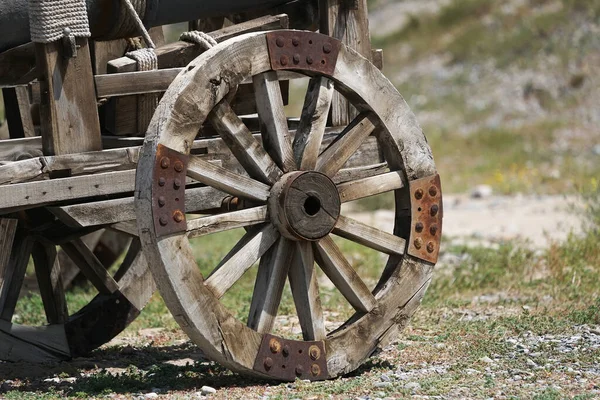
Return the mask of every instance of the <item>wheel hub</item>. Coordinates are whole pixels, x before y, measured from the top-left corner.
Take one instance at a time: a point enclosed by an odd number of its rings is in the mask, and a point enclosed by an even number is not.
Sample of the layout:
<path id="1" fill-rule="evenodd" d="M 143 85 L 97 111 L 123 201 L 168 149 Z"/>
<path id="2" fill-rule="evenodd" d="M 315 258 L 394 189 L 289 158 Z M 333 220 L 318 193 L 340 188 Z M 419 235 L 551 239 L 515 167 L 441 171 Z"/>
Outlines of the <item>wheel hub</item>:
<path id="1" fill-rule="evenodd" d="M 335 226 L 340 215 L 341 201 L 337 188 L 330 178 L 321 173 L 312 171 L 298 171 L 286 174 L 273 186 L 269 200 L 269 214 L 273 223 L 284 237 L 294 240 L 305 240 L 316 241 L 329 234 Z"/>

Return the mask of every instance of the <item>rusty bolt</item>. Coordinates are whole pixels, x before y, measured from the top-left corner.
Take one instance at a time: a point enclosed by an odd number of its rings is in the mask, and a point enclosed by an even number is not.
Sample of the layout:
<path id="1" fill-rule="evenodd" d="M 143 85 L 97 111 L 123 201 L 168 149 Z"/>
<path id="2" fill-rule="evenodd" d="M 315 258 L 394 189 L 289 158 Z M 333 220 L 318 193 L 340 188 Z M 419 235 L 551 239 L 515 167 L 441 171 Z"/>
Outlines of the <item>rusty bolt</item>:
<path id="1" fill-rule="evenodd" d="M 431 206 L 430 212 L 431 216 L 436 216 L 438 214 L 439 210 L 439 206 L 436 204 L 435 204 Z"/>
<path id="2" fill-rule="evenodd" d="M 161 226 L 166 226 L 168 224 L 168 220 L 166 216 L 162 216 L 159 218 L 159 222 Z"/>
<path id="3" fill-rule="evenodd" d="M 423 223 L 419 222 L 415 225 L 415 229 L 417 233 L 421 233 L 423 231 L 424 227 Z"/>
<path id="4" fill-rule="evenodd" d="M 299 364 L 298 364 L 295 369 L 296 375 L 300 376 L 301 375 L 303 374 L 304 370 L 303 366 Z"/>
<path id="5" fill-rule="evenodd" d="M 313 59 L 309 54 L 306 59 L 307 64 L 309 64 L 309 65 L 313 63 L 314 61 Z"/>
<path id="6" fill-rule="evenodd" d="M 321 354 L 321 352 L 318 346 L 312 345 L 309 348 L 309 355 L 311 359 L 316 361 L 317 360 L 320 358 Z"/>
<path id="7" fill-rule="evenodd" d="M 273 365 L 273 361 L 270 357 L 266 357 L 263 364 L 265 369 L 265 370 L 269 371 L 272 367 Z"/>
<path id="8" fill-rule="evenodd" d="M 285 42 L 283 38 L 281 37 L 277 37 L 276 41 L 276 45 L 281 48 L 282 47 L 285 45 Z"/>
<path id="9" fill-rule="evenodd" d="M 415 193 L 415 197 L 417 200 L 421 200 L 423 197 L 424 193 L 422 189 L 417 189 Z"/>
<path id="10" fill-rule="evenodd" d="M 176 210 L 173 214 L 173 218 L 175 222 L 179 223 L 183 221 L 185 217 L 184 217 L 183 213 L 179 210 Z"/>
<path id="11" fill-rule="evenodd" d="M 415 248 L 420 249 L 423 245 L 423 240 L 421 238 L 417 238 L 416 240 L 415 238 L 414 244 Z"/>
<path id="12" fill-rule="evenodd" d="M 289 345 L 284 345 L 282 352 L 283 356 L 285 357 L 289 356 L 290 352 L 290 348 Z"/>
<path id="13" fill-rule="evenodd" d="M 166 204 L 166 200 L 164 196 L 160 196 L 158 199 L 158 203 L 160 207 L 162 207 Z"/>
<path id="14" fill-rule="evenodd" d="M 293 46 L 297 47 L 300 43 L 298 38 L 297 37 L 293 37 L 292 40 L 292 42 Z"/>
<path id="15" fill-rule="evenodd" d="M 436 226 L 435 224 L 430 227 L 430 233 L 433 237 L 434 236 L 437 234 L 438 229 L 437 224 Z"/>
<path id="16" fill-rule="evenodd" d="M 323 46 L 323 52 L 327 54 L 329 54 L 331 52 L 332 48 L 331 44 L 329 43 L 325 43 Z"/>
<path id="17" fill-rule="evenodd" d="M 166 179 L 164 177 L 160 177 L 158 181 L 159 186 L 164 187 L 166 183 Z"/>
<path id="18" fill-rule="evenodd" d="M 275 354 L 280 352 L 281 350 L 281 345 L 279 341 L 277 339 L 273 338 L 272 338 L 269 343 L 269 345 L 271 352 Z"/>
<path id="19" fill-rule="evenodd" d="M 173 183 L 174 189 L 179 189 L 181 186 L 181 180 L 178 178 L 176 178 Z"/>
<path id="20" fill-rule="evenodd" d="M 429 253 L 433 253 L 434 249 L 435 249 L 434 247 L 434 243 L 432 242 L 428 242 L 427 246 L 427 250 Z"/>
<path id="21" fill-rule="evenodd" d="M 160 162 L 161 167 L 164 169 L 165 169 L 169 168 L 170 164 L 170 162 L 169 158 L 165 157 L 163 157 Z"/>
<path id="22" fill-rule="evenodd" d="M 293 63 L 295 64 L 299 64 L 300 60 L 300 55 L 298 54 L 294 54 L 293 57 Z"/>
<path id="23" fill-rule="evenodd" d="M 183 171 L 183 163 L 180 161 L 176 161 L 174 165 L 174 167 L 175 171 L 179 173 Z"/>
<path id="24" fill-rule="evenodd" d="M 429 189 L 429 192 L 430 196 L 435 197 L 437 194 L 437 188 L 435 186 L 431 186 Z"/>
<path id="25" fill-rule="evenodd" d="M 320 375 L 321 371 L 319 365 L 317 364 L 312 364 L 311 369 L 311 373 L 313 376 L 317 376 Z"/>
<path id="26" fill-rule="evenodd" d="M 280 59 L 280 63 L 282 66 L 286 66 L 288 64 L 288 60 L 287 56 L 281 56 Z"/>

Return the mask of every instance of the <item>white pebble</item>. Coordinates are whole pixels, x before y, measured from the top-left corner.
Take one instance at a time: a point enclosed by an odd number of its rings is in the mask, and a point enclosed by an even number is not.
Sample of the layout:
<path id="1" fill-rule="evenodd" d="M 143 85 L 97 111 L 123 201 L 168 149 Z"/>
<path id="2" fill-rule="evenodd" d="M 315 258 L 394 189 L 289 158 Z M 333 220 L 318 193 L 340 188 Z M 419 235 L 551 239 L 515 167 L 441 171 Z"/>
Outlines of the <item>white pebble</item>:
<path id="1" fill-rule="evenodd" d="M 204 386 L 201 388 L 201 392 L 203 395 L 207 395 L 216 393 L 217 391 L 216 389 L 209 386 Z"/>

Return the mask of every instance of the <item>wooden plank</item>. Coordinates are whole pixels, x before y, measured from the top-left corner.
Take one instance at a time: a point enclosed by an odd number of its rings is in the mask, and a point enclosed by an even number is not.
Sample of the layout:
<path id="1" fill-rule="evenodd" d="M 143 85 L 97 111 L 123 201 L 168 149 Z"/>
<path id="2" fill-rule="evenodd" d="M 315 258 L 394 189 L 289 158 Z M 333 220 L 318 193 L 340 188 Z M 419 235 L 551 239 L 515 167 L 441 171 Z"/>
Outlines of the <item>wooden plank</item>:
<path id="1" fill-rule="evenodd" d="M 296 162 L 300 170 L 313 170 L 316 166 L 318 156 L 320 151 L 331 104 L 334 89 L 332 81 L 324 77 L 318 77 L 310 80 L 306 94 L 302 111 L 299 125 L 295 136 L 293 145 Z"/>
<path id="2" fill-rule="evenodd" d="M 259 142 L 253 136 L 225 99 L 218 103 L 209 114 L 208 119 L 218 132 L 231 151 L 246 170 L 249 175 L 253 178 L 264 183 L 273 183 L 281 176 L 281 172 L 270 156 L 265 151 Z"/>
<path id="3" fill-rule="evenodd" d="M 364 312 L 370 312 L 375 306 L 377 301 L 368 288 L 353 268 L 346 259 L 340 249 L 334 242 L 330 235 L 313 244 L 317 262 L 325 273 L 340 292 L 357 311 Z"/>
<path id="4" fill-rule="evenodd" d="M 19 86 L 3 88 L 2 93 L 4 104 L 6 117 L 11 138 L 19 138 L 32 137 L 36 136 L 31 110 L 27 86 L 21 85 Z"/>
<path id="5" fill-rule="evenodd" d="M 33 43 L 28 43 L 0 53 L 0 87 L 13 86 L 19 84 L 25 84 L 38 78 L 38 70 L 36 65 L 35 48 Z"/>
<path id="6" fill-rule="evenodd" d="M 402 188 L 404 187 L 403 176 L 402 172 L 394 171 L 391 172 L 366 178 L 351 181 L 343 183 L 337 186 L 340 196 L 341 202 L 347 202 L 384 193 Z"/>
<path id="7" fill-rule="evenodd" d="M 354 219 L 340 215 L 332 233 L 357 243 L 384 253 L 402 256 L 405 252 L 406 244 L 406 240 L 400 237 L 387 233 L 375 228 L 362 223 Z"/>
<path id="8" fill-rule="evenodd" d="M 326 334 L 316 271 L 314 265 L 314 255 L 311 242 L 298 242 L 295 257 L 289 271 L 289 279 L 297 313 L 302 330 L 303 339 L 308 341 L 317 340 L 325 340 Z"/>
<path id="9" fill-rule="evenodd" d="M 61 274 L 61 268 L 57 254 L 56 248 L 54 244 L 45 243 L 38 241 L 33 245 L 32 255 L 34 263 L 38 285 L 42 299 L 48 324 L 58 324 L 65 323 L 68 318 L 68 312 L 66 300 Z"/>
<path id="10" fill-rule="evenodd" d="M 363 113 L 356 117 L 353 121 L 327 149 L 318 157 L 316 170 L 330 176 L 334 176 L 352 155 L 354 152 L 358 150 L 363 142 L 375 129 L 377 122 L 376 117 L 369 113 Z"/>
<path id="11" fill-rule="evenodd" d="M 91 60 L 87 38 L 77 38 L 78 53 L 77 57 L 69 58 L 65 56 L 65 50 L 61 41 L 46 44 L 36 43 L 36 55 L 38 62 L 38 67 L 42 72 L 40 83 L 42 98 L 42 102 L 40 106 L 41 126 L 44 154 L 51 155 L 73 153 L 89 151 L 97 151 L 102 149 L 99 120 L 96 103 Z"/>
<path id="12" fill-rule="evenodd" d="M 292 141 L 288 129 L 287 118 L 285 114 L 281 90 L 278 79 L 277 73 L 273 71 L 269 71 L 253 77 L 253 82 L 255 93 L 255 97 L 258 113 L 261 123 L 261 129 L 263 141 L 263 145 L 282 171 L 287 172 L 294 171 L 296 167 L 292 150 Z"/>
<path id="13" fill-rule="evenodd" d="M 192 156 L 189 161 L 187 172 L 188 176 L 200 182 L 232 195 L 265 202 L 270 194 L 270 187 L 256 180 L 231 172 L 225 168 L 214 165 L 198 157 Z"/>
<path id="14" fill-rule="evenodd" d="M 205 281 L 206 287 L 218 298 L 222 297 L 228 289 L 236 283 L 241 277 L 276 241 L 281 236 L 271 224 L 267 224 L 266 226 L 259 230 L 248 232 L 240 241 L 241 246 L 235 246 L 232 250 L 215 269 Z"/>
<path id="15" fill-rule="evenodd" d="M 384 163 L 380 163 L 369 165 L 356 167 L 340 169 L 332 179 L 334 183 L 339 184 L 346 183 L 352 181 L 381 175 L 389 171 L 387 162 L 382 162 Z"/>
<path id="16" fill-rule="evenodd" d="M 171 83 L 175 78 L 184 68 L 171 68 L 148 71 L 143 71 L 129 72 L 101 75 L 96 75 L 94 78 L 96 89 L 96 94 L 98 98 L 122 96 L 149 93 L 157 93 L 166 91 Z"/>
<path id="17" fill-rule="evenodd" d="M 42 142 L 41 137 L 30 137 L 28 138 L 0 140 L 0 162 L 15 161 L 21 159 L 34 157 L 42 155 Z"/>
<path id="18" fill-rule="evenodd" d="M 14 313 L 15 309 L 23 283 L 33 244 L 32 238 L 21 235 L 17 235 L 13 243 L 13 247 L 10 254 L 10 258 L 3 275 L 2 286 L 0 290 L 0 319 L 10 322 Z"/>
<path id="19" fill-rule="evenodd" d="M 260 333 L 268 333 L 272 331 L 284 288 L 285 283 L 294 253 L 295 243 L 281 236 L 274 246 L 261 259 L 255 284 L 253 294 L 248 320 L 248 326 Z"/>
<path id="20" fill-rule="evenodd" d="M 61 247 L 80 269 L 81 271 L 94 286 L 98 290 L 100 294 L 111 294 L 119 290 L 119 285 L 113 278 L 103 265 L 85 243 L 79 238 L 62 244 Z"/>
<path id="21" fill-rule="evenodd" d="M 239 228 L 250 226 L 266 222 L 268 218 L 267 209 L 267 205 L 242 210 L 188 220 L 187 223 L 187 234 L 188 238 L 193 238 L 224 231 Z"/>
<path id="22" fill-rule="evenodd" d="M 18 219 L 6 218 L 0 218 L 0 288 L 4 278 L 4 276 L 7 270 L 17 229 L 18 223 Z"/>

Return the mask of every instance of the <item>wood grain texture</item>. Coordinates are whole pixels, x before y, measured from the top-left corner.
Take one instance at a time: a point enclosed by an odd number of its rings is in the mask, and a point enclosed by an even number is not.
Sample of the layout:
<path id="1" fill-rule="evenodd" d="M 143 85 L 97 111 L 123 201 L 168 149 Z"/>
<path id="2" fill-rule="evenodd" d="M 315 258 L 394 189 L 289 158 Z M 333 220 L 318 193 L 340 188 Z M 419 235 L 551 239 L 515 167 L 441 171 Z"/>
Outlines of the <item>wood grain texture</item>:
<path id="1" fill-rule="evenodd" d="M 340 215 L 333 231 L 333 233 L 339 236 L 365 246 L 387 254 L 403 255 L 406 247 L 406 240 L 402 238 L 382 231 L 376 228 L 369 226 L 351 218 Z"/>
<path id="2" fill-rule="evenodd" d="M 4 282 L 4 277 L 7 270 L 14 241 L 17 230 L 18 224 L 18 220 L 9 218 L 1 218 L 0 221 L 0 282 Z"/>
<path id="3" fill-rule="evenodd" d="M 192 238 L 233 229 L 245 227 L 263 223 L 267 221 L 268 216 L 267 211 L 267 206 L 262 206 L 210 216 L 187 220 L 187 234 L 188 238 Z"/>
<path id="4" fill-rule="evenodd" d="M 354 180 L 337 185 L 340 196 L 342 202 L 347 202 L 384 193 L 404 187 L 403 177 L 401 172 L 391 172 L 383 174 L 377 175 L 370 177 Z"/>
<path id="5" fill-rule="evenodd" d="M 62 280 L 60 263 L 57 254 L 56 247 L 52 244 L 37 241 L 33 246 L 32 253 L 38 285 L 42 299 L 48 324 L 61 324 L 66 322 L 68 318 L 68 312 L 66 299 Z"/>
<path id="6" fill-rule="evenodd" d="M 29 261 L 34 241 L 31 237 L 17 234 L 13 243 L 9 261 L 3 274 L 0 291 L 0 319 L 10 322 L 12 319 L 26 272 L 27 265 Z"/>

